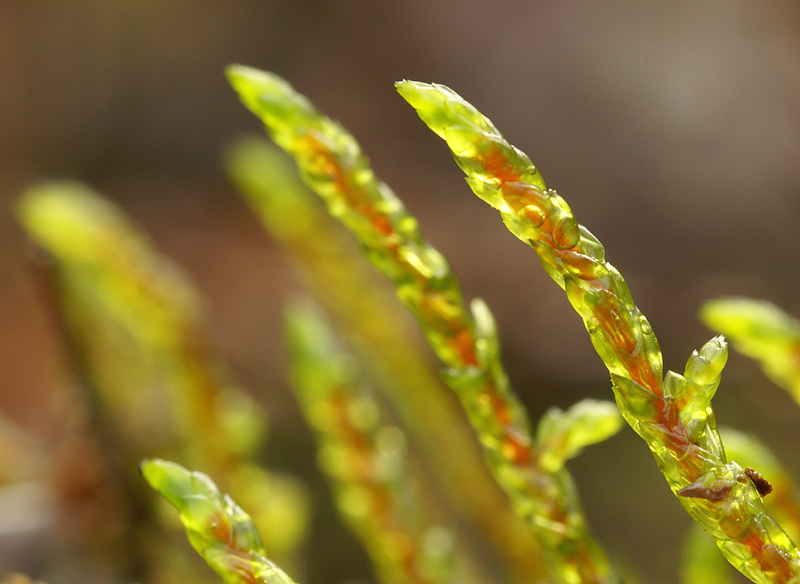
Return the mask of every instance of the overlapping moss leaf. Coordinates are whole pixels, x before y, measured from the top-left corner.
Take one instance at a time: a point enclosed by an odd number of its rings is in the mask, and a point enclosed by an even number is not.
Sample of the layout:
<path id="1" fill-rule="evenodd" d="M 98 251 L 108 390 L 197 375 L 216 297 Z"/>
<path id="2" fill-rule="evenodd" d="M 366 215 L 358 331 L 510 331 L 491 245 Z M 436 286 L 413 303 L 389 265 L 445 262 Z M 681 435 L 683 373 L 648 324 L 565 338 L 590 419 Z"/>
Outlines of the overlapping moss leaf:
<path id="1" fill-rule="evenodd" d="M 409 433 L 411 440 L 459 515 L 469 523 L 479 527 L 518 581 L 525 582 L 541 577 L 543 571 L 538 547 L 527 526 L 511 509 L 504 494 L 488 472 L 480 451 L 458 406 L 418 345 L 414 323 L 361 255 L 350 234 L 329 216 L 318 197 L 299 181 L 294 165 L 281 150 L 263 138 L 248 137 L 236 141 L 227 151 L 226 164 L 230 174 L 269 232 L 280 244 L 319 304 L 331 315 L 339 331 L 354 347 L 379 390 L 388 398 Z"/>
<path id="2" fill-rule="evenodd" d="M 178 512 L 190 543 L 209 565 L 228 584 L 293 584 L 292 580 L 279 568 L 265 557 L 266 551 L 256 527 L 251 518 L 228 495 L 223 495 L 209 477 L 201 473 L 192 472 L 177 464 L 156 459 L 142 461 L 141 468 L 142 475 L 151 487 L 160 493 Z"/>
<path id="3" fill-rule="evenodd" d="M 434 351 L 445 365 L 444 379 L 458 395 L 480 439 L 494 475 L 510 497 L 519 515 L 526 519 L 539 540 L 553 577 L 562 582 L 614 582 L 619 580 L 601 549 L 591 538 L 569 475 L 563 469 L 552 473 L 540 465 L 529 418 L 511 389 L 499 358 L 499 345 L 492 315 L 483 302 L 475 301 L 467 310 L 457 280 L 445 258 L 423 238 L 414 219 L 391 190 L 374 175 L 354 138 L 336 123 L 317 112 L 306 98 L 296 93 L 287 82 L 275 75 L 240 66 L 229 67 L 227 76 L 247 107 L 260 117 L 274 141 L 294 157 L 305 181 L 326 201 L 330 212 L 350 229 L 375 267 L 395 284 L 399 298 L 416 315 Z"/>
<path id="4" fill-rule="evenodd" d="M 662 378 L 662 355 L 651 326 L 635 304 L 627 285 L 618 271 L 606 261 L 603 246 L 587 229 L 578 224 L 567 203 L 554 190 L 548 190 L 527 156 L 509 144 L 486 116 L 445 86 L 405 81 L 397 84 L 398 91 L 417 111 L 422 120 L 447 143 L 474 193 L 498 210 L 510 231 L 535 250 L 548 274 L 566 291 L 569 301 L 582 318 L 596 350 L 610 372 L 618 405 L 625 419 L 647 443 L 670 486 L 689 513 L 716 538 L 720 549 L 734 566 L 756 582 L 788 582 L 800 579 L 800 551 L 775 521 L 764 512 L 761 497 L 741 466 L 727 460 L 717 429 L 710 403 L 728 352 L 722 337 L 712 339 L 690 358 L 683 376 L 669 372 Z"/>

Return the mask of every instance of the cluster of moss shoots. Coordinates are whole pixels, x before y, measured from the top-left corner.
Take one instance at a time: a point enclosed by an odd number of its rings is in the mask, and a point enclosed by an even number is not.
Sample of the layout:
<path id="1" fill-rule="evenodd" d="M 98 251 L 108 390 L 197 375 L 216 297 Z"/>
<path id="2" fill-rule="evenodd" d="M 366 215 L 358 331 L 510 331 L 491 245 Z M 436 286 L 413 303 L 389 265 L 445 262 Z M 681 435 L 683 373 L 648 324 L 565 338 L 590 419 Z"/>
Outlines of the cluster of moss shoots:
<path id="1" fill-rule="evenodd" d="M 593 539 L 565 461 L 617 432 L 625 421 L 645 441 L 672 491 L 698 525 L 683 570 L 685 584 L 726 581 L 712 543 L 734 567 L 757 584 L 800 582 L 800 553 L 792 540 L 800 535 L 800 513 L 791 480 L 774 457 L 754 438 L 729 430 L 724 448 L 711 403 L 727 358 L 727 343 L 720 334 L 692 353 L 682 373 L 664 372 L 658 340 L 620 273 L 606 261 L 604 247 L 576 218 L 523 152 L 511 145 L 484 115 L 446 86 L 405 81 L 396 88 L 434 133 L 445 140 L 473 192 L 499 212 L 508 230 L 531 248 L 582 319 L 592 343 L 609 372 L 615 403 L 585 400 L 565 411 L 553 408 L 534 426 L 511 386 L 500 359 L 498 336 L 490 309 L 478 299 L 467 305 L 447 260 L 422 237 L 417 223 L 390 189 L 375 176 L 355 139 L 276 75 L 232 65 L 227 76 L 245 105 L 262 120 L 271 139 L 295 160 L 303 186 L 264 140 L 242 140 L 226 159 L 231 176 L 317 297 L 317 304 L 296 301 L 285 312 L 291 383 L 319 445 L 319 459 L 343 518 L 371 556 L 377 579 L 386 584 L 482 582 L 482 570 L 437 518 L 421 512 L 407 459 L 405 434 L 382 413 L 388 402 L 420 451 L 458 516 L 481 531 L 514 582 L 615 583 L 623 580 L 601 545 Z M 209 355 L 194 294 L 179 271 L 161 257 L 115 207 L 78 184 L 46 184 L 33 189 L 21 200 L 21 223 L 53 260 L 49 273 L 75 363 L 90 387 L 95 423 L 111 428 L 129 460 L 143 458 L 141 476 L 178 511 L 190 543 L 226 583 L 237 584 L 293 582 L 274 561 L 291 569 L 307 523 L 306 495 L 293 479 L 266 472 L 254 461 L 264 421 L 246 393 L 234 387 Z M 701 315 L 710 327 L 730 337 L 800 402 L 800 325 L 770 305 L 741 298 L 708 302 Z M 409 343 L 404 314 L 361 264 L 330 215 L 350 231 L 369 262 L 394 285 L 399 301 L 414 315 L 442 366 L 440 377 L 432 374 L 418 348 Z M 165 433 L 136 444 L 144 420 L 158 410 Z M 162 458 L 172 458 L 213 475 L 239 504 L 207 477 Z M 383 395 L 380 402 L 365 384 L 360 358 Z M 306 189 L 320 196 L 331 215 L 324 214 Z M 145 499 L 143 505 L 157 518 L 162 512 Z M 464 411 L 453 408 L 450 391 Z"/>

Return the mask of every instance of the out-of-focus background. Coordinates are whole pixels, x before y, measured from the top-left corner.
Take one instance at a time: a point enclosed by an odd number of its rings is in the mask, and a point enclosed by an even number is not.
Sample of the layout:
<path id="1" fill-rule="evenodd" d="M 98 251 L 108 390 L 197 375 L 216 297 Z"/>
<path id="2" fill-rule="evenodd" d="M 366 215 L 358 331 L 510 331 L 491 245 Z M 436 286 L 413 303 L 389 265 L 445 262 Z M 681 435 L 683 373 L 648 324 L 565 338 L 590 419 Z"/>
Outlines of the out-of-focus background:
<path id="1" fill-rule="evenodd" d="M 608 377 L 576 315 L 530 251 L 504 229 L 497 214 L 471 194 L 445 148 L 395 92 L 392 83 L 401 78 L 445 83 L 474 104 L 537 164 L 547 182 L 568 200 L 577 217 L 605 244 L 608 258 L 625 276 L 637 302 L 658 335 L 667 367 L 681 371 L 689 353 L 712 336 L 695 317 L 703 299 L 738 294 L 768 299 L 800 316 L 798 240 L 800 205 L 800 7 L 794 3 L 705 0 L 668 2 L 442 1 L 291 0 L 159 1 L 0 2 L 0 410 L 47 444 L 58 443 L 59 390 L 70 381 L 63 350 L 40 285 L 29 266 L 30 247 L 14 218 L 15 201 L 28 184 L 47 177 L 84 180 L 119 204 L 150 234 L 160 249 L 187 269 L 204 295 L 214 339 L 236 379 L 271 410 L 273 446 L 309 440 L 286 385 L 279 334 L 281 304 L 298 286 L 279 252 L 227 180 L 220 163 L 221 148 L 237 134 L 261 132 L 258 121 L 241 106 L 223 76 L 223 66 L 236 61 L 280 74 L 358 137 L 379 176 L 390 184 L 420 221 L 425 236 L 451 260 L 468 297 L 483 296 L 496 314 L 511 379 L 536 419 L 551 405 L 567 406 L 583 397 L 611 398 Z M 641 572 L 644 582 L 675 582 L 679 541 L 690 524 L 638 437 L 628 430 L 572 463 L 596 535 L 615 554 Z M 800 411 L 747 360 L 733 354 L 715 402 L 718 422 L 758 433 L 797 475 L 800 471 L 797 441 Z M 280 463 L 292 470 L 292 456 L 283 455 Z"/>

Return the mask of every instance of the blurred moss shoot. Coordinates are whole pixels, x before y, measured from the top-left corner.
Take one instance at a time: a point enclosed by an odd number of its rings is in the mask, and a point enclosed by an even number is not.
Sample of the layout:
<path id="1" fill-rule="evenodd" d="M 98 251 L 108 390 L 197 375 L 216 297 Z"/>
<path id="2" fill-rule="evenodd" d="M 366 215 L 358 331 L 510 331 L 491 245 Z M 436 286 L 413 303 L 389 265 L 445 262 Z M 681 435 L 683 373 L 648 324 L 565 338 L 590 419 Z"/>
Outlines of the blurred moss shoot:
<path id="1" fill-rule="evenodd" d="M 616 404 L 586 399 L 565 410 L 550 408 L 537 423 L 531 419 L 505 373 L 497 328 L 489 307 L 479 299 L 467 302 L 448 260 L 424 238 L 418 223 L 395 193 L 375 175 L 355 138 L 277 75 L 232 65 L 226 75 L 245 106 L 258 116 L 274 143 L 295 161 L 297 174 L 285 156 L 256 138 L 238 140 L 226 151 L 225 162 L 231 178 L 302 278 L 313 300 L 294 300 L 284 311 L 289 380 L 317 446 L 318 464 L 342 520 L 369 555 L 375 579 L 383 584 L 485 583 L 492 581 L 611 584 L 626 581 L 611 554 L 594 538 L 566 461 L 618 432 L 625 421 L 644 440 L 672 492 L 696 523 L 686 540 L 680 566 L 682 584 L 721 584 L 732 580 L 728 563 L 757 584 L 800 583 L 800 507 L 794 482 L 776 456 L 755 437 L 730 429 L 719 430 L 711 403 L 728 356 L 726 334 L 738 350 L 758 360 L 767 374 L 800 401 L 800 323 L 770 304 L 746 299 L 717 299 L 704 306 L 700 317 L 719 334 L 691 354 L 682 373 L 664 372 L 660 344 L 619 271 L 606 261 L 603 245 L 575 217 L 566 201 L 546 185 L 537 167 L 477 109 L 446 86 L 404 81 L 396 87 L 434 134 L 444 139 L 473 192 L 498 211 L 509 230 L 531 248 L 583 321 L 595 350 L 608 370 Z M 78 384 L 82 431 L 99 445 L 87 455 L 111 478 L 97 482 L 119 494 L 107 500 L 98 517 L 116 517 L 122 526 L 109 544 L 100 530 L 86 536 L 129 558 L 117 571 L 117 581 L 202 582 L 208 579 L 172 536 L 175 511 L 191 546 L 227 584 L 289 584 L 303 579 L 311 520 L 307 489 L 296 479 L 267 467 L 263 454 L 267 425 L 265 410 L 227 372 L 208 337 L 200 297 L 182 270 L 162 255 L 117 206 L 78 183 L 45 183 L 32 188 L 20 199 L 19 221 L 40 249 L 40 268 Z M 0 426 L 0 478 L 4 484 L 43 479 L 48 458 L 3 420 Z M 438 373 L 416 341 L 414 319 L 439 363 Z M 9 584 L 29 581 L 15 574 L 2 580 Z M 155 502 L 141 479 L 164 498 Z M 123 514 L 114 506 L 131 501 Z"/>

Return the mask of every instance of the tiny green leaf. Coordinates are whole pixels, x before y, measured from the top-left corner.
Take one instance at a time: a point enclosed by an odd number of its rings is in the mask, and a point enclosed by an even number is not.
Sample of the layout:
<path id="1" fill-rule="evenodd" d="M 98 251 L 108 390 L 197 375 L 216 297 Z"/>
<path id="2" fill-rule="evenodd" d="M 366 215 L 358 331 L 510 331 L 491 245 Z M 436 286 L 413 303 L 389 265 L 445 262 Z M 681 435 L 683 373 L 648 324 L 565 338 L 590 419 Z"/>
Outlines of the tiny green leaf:
<path id="1" fill-rule="evenodd" d="M 705 303 L 701 309 L 700 316 L 708 327 L 729 337 L 738 351 L 758 361 L 766 374 L 777 384 L 790 392 L 795 401 L 800 402 L 800 322 L 770 302 L 742 298 L 723 298 Z"/>
<path id="2" fill-rule="evenodd" d="M 587 446 L 603 441 L 614 435 L 621 429 L 623 422 L 616 405 L 608 402 L 586 399 L 575 404 L 565 411 L 555 408 L 548 410 L 539 422 L 536 437 L 537 443 L 542 453 L 542 465 L 552 471 L 560 469 L 567 460 L 576 456 Z"/>
<path id="3" fill-rule="evenodd" d="M 177 509 L 191 545 L 222 578 L 226 584 L 293 584 L 292 580 L 276 566 L 264 557 L 265 551 L 256 527 L 248 515 L 228 495 L 223 495 L 209 477 L 199 472 L 192 472 L 174 463 L 156 459 L 142 461 L 140 468 L 144 479 L 172 505 Z"/>

